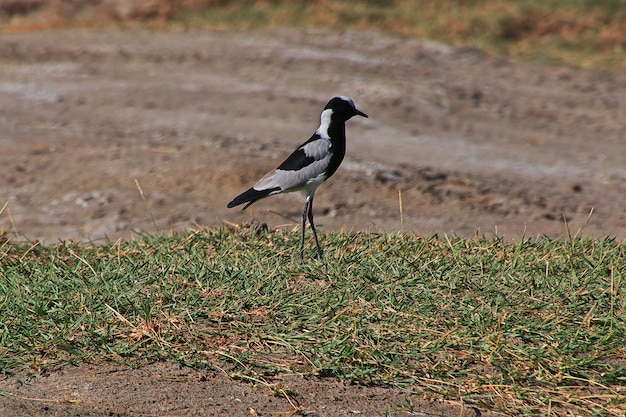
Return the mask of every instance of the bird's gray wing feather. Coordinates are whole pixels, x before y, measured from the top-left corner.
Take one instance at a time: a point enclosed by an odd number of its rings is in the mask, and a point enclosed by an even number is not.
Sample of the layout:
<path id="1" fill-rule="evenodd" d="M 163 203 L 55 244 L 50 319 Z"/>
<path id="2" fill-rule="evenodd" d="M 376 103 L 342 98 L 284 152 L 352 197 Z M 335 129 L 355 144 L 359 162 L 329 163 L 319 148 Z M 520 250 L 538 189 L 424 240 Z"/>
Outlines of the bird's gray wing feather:
<path id="1" fill-rule="evenodd" d="M 324 174 L 330 160 L 330 154 L 321 159 L 317 160 L 303 168 L 297 171 L 276 169 L 271 171 L 266 174 L 252 187 L 257 190 L 262 190 L 280 187 L 280 192 L 300 190 L 304 188 L 312 183 L 321 182 L 325 179 Z"/>

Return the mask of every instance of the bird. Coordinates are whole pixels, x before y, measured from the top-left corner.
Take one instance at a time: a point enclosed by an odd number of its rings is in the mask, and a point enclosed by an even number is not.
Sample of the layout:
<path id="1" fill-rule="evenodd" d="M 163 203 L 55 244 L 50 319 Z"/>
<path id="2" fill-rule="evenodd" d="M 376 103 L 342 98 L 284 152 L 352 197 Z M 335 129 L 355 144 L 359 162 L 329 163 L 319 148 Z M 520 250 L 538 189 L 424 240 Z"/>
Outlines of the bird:
<path id="1" fill-rule="evenodd" d="M 313 209 L 313 200 L 317 188 L 334 174 L 344 159 L 346 148 L 345 122 L 357 115 L 368 119 L 368 115 L 357 109 L 353 100 L 345 96 L 335 96 L 327 103 L 320 116 L 320 126 L 307 141 L 303 143 L 294 151 L 275 169 L 268 172 L 250 188 L 233 199 L 226 207 L 231 208 L 246 203 L 242 210 L 259 200 L 273 195 L 296 191 L 305 191 L 306 197 L 301 222 L 300 260 L 304 260 L 304 244 L 307 217 L 314 237 L 316 246 L 316 259 L 323 259 L 323 253 L 320 247 L 314 222 Z"/>

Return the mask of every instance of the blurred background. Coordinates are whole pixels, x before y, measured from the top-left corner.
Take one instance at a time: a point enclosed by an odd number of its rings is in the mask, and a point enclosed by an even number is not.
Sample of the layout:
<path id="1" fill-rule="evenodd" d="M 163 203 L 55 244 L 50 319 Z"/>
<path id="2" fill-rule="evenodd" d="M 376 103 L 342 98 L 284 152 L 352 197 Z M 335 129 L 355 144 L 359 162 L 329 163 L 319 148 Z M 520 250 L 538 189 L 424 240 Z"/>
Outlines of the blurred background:
<path id="1" fill-rule="evenodd" d="M 610 70 L 626 70 L 626 0 L 440 0 L 338 0 L 334 1 L 272 0 L 0 0 L 0 15 L 3 30 L 38 30 L 71 26 L 142 25 L 155 28 L 181 29 L 188 28 L 227 29 L 255 29 L 263 27 L 319 27 L 358 30 L 375 30 L 390 34 L 429 39 L 455 46 L 476 48 L 486 52 L 587 68 Z"/>
<path id="2" fill-rule="evenodd" d="M 81 0 L 0 0 L 0 220 L 6 237 L 51 242 L 68 239 L 102 242 L 139 235 L 224 225 L 240 228 L 257 221 L 288 230 L 298 228 L 302 197 L 287 195 L 257 203 L 249 211 L 227 210 L 224 205 L 308 138 L 318 125 L 321 108 L 334 95 L 349 95 L 370 118 L 348 122 L 348 154 L 340 170 L 316 196 L 316 220 L 322 230 L 386 230 L 425 234 L 496 235 L 511 239 L 544 235 L 559 238 L 581 235 L 626 238 L 626 0 L 521 1 L 517 0 L 370 1 Z"/>

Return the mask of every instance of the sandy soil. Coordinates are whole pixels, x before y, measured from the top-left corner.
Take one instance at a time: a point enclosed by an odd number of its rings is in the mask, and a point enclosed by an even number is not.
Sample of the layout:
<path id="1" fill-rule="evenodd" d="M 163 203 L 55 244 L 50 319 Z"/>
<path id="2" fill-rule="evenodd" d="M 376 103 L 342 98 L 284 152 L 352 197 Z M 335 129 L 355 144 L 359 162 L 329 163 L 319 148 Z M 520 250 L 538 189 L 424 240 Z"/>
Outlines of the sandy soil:
<path id="1" fill-rule="evenodd" d="M 236 382 L 217 372 L 196 370 L 164 362 L 133 369 L 122 365 L 101 364 L 71 367 L 35 379 L 22 386 L 12 377 L 0 382 L 0 391 L 4 391 L 5 396 L 0 397 L 0 416 L 85 416 L 89 417 L 130 416 L 267 416 L 305 416 L 309 417 L 354 416 L 397 416 L 503 417 L 503 415 L 466 405 L 459 401 L 442 402 L 431 400 L 396 389 L 354 385 L 328 378 L 307 379 L 294 375 L 279 376 L 269 384 Z"/>
<path id="2" fill-rule="evenodd" d="M 289 154 L 317 128 L 322 106 L 334 95 L 349 95 L 370 118 L 348 121 L 348 154 L 340 170 L 316 194 L 316 221 L 321 232 L 342 229 L 401 230 L 423 234 L 500 235 L 507 239 L 545 235 L 557 238 L 572 233 L 626 239 L 626 76 L 515 62 L 419 40 L 389 37 L 374 33 L 347 33 L 287 29 L 257 32 L 200 32 L 168 33 L 67 30 L 1 35 L 0 41 L 0 207 L 7 203 L 0 217 L 3 228 L 19 238 L 53 243 L 60 239 L 76 239 L 101 243 L 142 234 L 246 222 L 253 216 L 271 227 L 296 227 L 304 200 L 300 194 L 281 195 L 256 204 L 247 212 L 226 209 L 226 203 Z M 2 397 L 0 415 L 99 415 L 244 415 L 252 409 L 270 416 L 293 409 L 287 400 L 271 396 L 269 389 L 159 363 L 140 370 L 83 366 L 40 378 L 21 388 L 11 376 L 0 382 L 0 390 L 17 396 Z M 313 415 L 375 415 L 404 401 L 402 392 L 284 376 L 301 405 Z M 458 416 L 460 404 L 420 404 L 429 414 Z M 133 388 L 120 390 L 119 377 Z"/>
<path id="3" fill-rule="evenodd" d="M 567 217 L 572 234 L 582 227 L 585 234 L 626 238 L 626 76 L 516 63 L 422 41 L 387 37 L 372 33 L 342 33 L 289 30 L 254 33 L 199 33 L 91 32 L 77 30 L 3 35 L 0 39 L 0 174 L 4 227 L 32 240 L 82 239 L 100 242 L 130 237 L 135 230 L 150 233 L 244 221 L 252 215 L 270 225 L 297 224 L 303 201 L 301 194 L 282 195 L 254 205 L 251 213 L 225 209 L 226 203 L 310 136 L 319 123 L 319 113 L 328 99 L 337 94 L 350 95 L 371 118 L 351 120 L 348 125 L 348 153 L 342 169 L 316 194 L 316 218 L 322 230 L 353 229 L 400 230 L 422 233 L 490 234 L 496 230 L 507 239 L 544 234 L 554 237 L 567 236 L 562 217 Z M 399 189 L 402 193 L 403 218 L 399 210 Z"/>

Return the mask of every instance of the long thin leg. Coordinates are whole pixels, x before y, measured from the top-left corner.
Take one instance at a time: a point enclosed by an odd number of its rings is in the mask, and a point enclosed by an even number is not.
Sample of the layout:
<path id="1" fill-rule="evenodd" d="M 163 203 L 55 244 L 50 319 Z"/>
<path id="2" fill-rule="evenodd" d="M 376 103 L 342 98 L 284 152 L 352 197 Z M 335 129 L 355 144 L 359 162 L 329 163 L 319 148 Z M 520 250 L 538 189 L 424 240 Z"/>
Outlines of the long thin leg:
<path id="1" fill-rule="evenodd" d="M 316 251 L 317 251 L 316 255 L 317 259 L 322 259 L 323 255 L 322 251 L 320 247 L 316 230 L 314 223 L 313 214 L 313 194 L 311 194 L 311 197 L 309 202 L 308 213 L 308 219 L 312 229 L 316 245 Z"/>
<path id="2" fill-rule="evenodd" d="M 307 196 L 304 208 L 302 215 L 301 228 L 300 253 L 300 260 L 303 261 L 304 259 L 304 242 L 306 225 L 307 213 L 309 209 L 310 201 L 310 199 L 308 195 Z"/>

